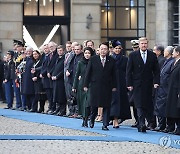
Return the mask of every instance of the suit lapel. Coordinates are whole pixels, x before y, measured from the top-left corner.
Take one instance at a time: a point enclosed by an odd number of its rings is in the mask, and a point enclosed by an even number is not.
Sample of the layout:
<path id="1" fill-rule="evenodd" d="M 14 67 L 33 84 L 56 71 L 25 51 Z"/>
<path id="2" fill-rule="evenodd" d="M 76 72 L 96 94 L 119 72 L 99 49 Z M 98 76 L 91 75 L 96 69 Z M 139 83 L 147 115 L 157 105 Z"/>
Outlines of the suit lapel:
<path id="1" fill-rule="evenodd" d="M 138 58 L 143 65 L 144 65 L 144 62 L 141 56 L 140 50 L 139 50 L 135 52 L 139 52 L 137 54 Z"/>
<path id="2" fill-rule="evenodd" d="M 101 62 L 101 59 L 99 55 L 97 59 L 98 65 L 100 65 L 100 68 L 104 68 Z"/>
<path id="3" fill-rule="evenodd" d="M 172 66 L 171 73 L 179 64 L 180 66 L 180 60 L 178 60 L 176 64 Z"/>

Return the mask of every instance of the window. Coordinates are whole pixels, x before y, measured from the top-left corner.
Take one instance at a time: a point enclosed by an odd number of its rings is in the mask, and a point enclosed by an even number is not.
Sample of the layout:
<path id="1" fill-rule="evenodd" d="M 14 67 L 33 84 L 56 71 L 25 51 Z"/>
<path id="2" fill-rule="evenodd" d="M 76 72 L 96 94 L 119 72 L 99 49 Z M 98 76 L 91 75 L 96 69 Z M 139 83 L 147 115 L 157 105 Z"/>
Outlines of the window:
<path id="1" fill-rule="evenodd" d="M 113 40 L 111 39 L 125 38 L 124 43 L 128 42 L 127 43 L 127 47 L 129 43 L 128 38 L 136 38 L 147 35 L 146 34 L 146 28 L 145 12 L 146 10 L 145 5 L 146 1 L 144 0 L 104 0 L 102 1 L 101 12 L 101 35 L 102 33 L 101 39 L 104 41 Z"/>
<path id="2" fill-rule="evenodd" d="M 24 15 L 27 16 L 69 16 L 68 12 L 69 12 L 68 10 L 69 8 L 67 4 L 69 0 L 24 0 Z"/>

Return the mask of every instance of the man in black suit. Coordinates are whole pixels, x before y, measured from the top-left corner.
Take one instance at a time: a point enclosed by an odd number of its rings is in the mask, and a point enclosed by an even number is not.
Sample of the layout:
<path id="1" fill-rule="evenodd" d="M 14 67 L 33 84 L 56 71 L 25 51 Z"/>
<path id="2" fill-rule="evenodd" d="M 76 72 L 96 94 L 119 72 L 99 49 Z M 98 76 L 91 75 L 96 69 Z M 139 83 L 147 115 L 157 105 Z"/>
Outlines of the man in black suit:
<path id="1" fill-rule="evenodd" d="M 111 104 L 112 91 L 116 91 L 116 81 L 115 66 L 115 62 L 113 58 L 109 56 L 108 55 L 109 43 L 105 42 L 105 43 L 100 44 L 99 49 L 100 47 L 100 55 L 93 56 L 89 61 L 87 68 L 87 70 L 85 76 L 84 86 L 84 90 L 87 91 L 89 86 L 90 92 L 90 105 L 92 109 L 90 117 L 90 127 L 93 128 L 94 126 L 95 117 L 96 117 L 98 111 L 98 107 L 103 107 L 103 123 L 102 130 L 109 130 L 107 126 L 109 125 L 110 108 Z"/>
<path id="2" fill-rule="evenodd" d="M 140 50 L 133 52 L 129 55 L 129 58 L 127 68 L 127 87 L 131 92 L 133 89 L 134 99 L 134 103 L 137 110 L 138 120 L 139 125 L 138 127 L 138 131 L 141 132 L 146 132 L 145 118 L 147 119 L 148 123 L 152 123 L 153 116 L 153 112 L 152 91 L 152 87 L 156 88 L 159 86 L 160 78 L 159 73 L 160 75 L 159 66 L 156 55 L 152 52 L 147 49 L 148 47 L 148 42 L 147 38 L 143 37 L 139 39 L 139 46 Z"/>

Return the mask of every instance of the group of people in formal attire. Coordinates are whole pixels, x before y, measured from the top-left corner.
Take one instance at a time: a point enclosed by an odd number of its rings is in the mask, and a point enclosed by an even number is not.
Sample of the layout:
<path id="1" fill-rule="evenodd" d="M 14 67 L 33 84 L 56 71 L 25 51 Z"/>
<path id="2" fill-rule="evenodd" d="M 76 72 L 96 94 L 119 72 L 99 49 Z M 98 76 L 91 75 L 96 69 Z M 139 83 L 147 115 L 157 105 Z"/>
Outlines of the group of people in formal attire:
<path id="1" fill-rule="evenodd" d="M 118 129 L 121 122 L 132 118 L 131 113 L 130 106 L 132 106 L 135 123 L 132 127 L 137 127 L 138 132 L 146 132 L 147 129 L 180 135 L 180 46 L 175 47 L 169 46 L 165 48 L 161 45 L 155 45 L 153 50 L 148 49 L 148 42 L 147 38 L 143 37 L 136 40 L 131 41 L 133 50 L 126 58 L 120 41 L 116 40 L 101 43 L 98 49 L 94 49 L 94 42 L 91 40 L 84 41 L 83 45 L 76 42 L 67 41 L 65 45 L 58 45 L 52 41 L 44 45 L 38 50 L 34 50 L 30 47 L 25 48 L 23 42 L 15 39 L 13 49 L 8 51 L 2 63 L 4 75 L 2 80 L 5 88 L 5 96 L 7 103 L 7 109 L 12 109 L 14 94 L 16 97 L 16 109 L 24 111 L 44 113 L 61 116 L 66 116 L 74 118 L 82 118 L 82 127 L 94 127 L 97 116 L 102 118 L 102 130 L 109 130 L 108 127 L 111 123 L 114 129 Z M 48 101 L 48 110 L 45 112 L 45 102 Z M 100 108 L 102 113 L 98 113 Z"/>

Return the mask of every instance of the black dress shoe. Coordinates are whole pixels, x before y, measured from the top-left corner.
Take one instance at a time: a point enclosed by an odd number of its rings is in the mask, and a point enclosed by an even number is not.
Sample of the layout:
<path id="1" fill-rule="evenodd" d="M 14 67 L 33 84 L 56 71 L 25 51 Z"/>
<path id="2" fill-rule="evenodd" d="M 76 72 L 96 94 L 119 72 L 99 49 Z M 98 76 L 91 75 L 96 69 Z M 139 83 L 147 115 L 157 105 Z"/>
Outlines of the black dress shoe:
<path id="1" fill-rule="evenodd" d="M 108 131 L 109 129 L 108 130 L 107 126 L 102 126 L 102 130 Z"/>
<path id="2" fill-rule="evenodd" d="M 13 107 L 6 107 L 3 109 L 11 109 Z"/>
<path id="3" fill-rule="evenodd" d="M 151 123 L 145 128 L 148 130 L 154 130 L 156 127 L 157 126 L 153 123 Z"/>
<path id="4" fill-rule="evenodd" d="M 180 130 L 177 129 L 173 132 L 171 133 L 175 135 L 180 135 Z"/>
<path id="5" fill-rule="evenodd" d="M 89 123 L 90 128 L 93 128 L 94 126 L 94 121 L 92 120 L 90 120 Z"/>
<path id="6" fill-rule="evenodd" d="M 37 112 L 37 111 L 32 109 L 30 110 L 28 111 L 30 112 Z"/>
<path id="7" fill-rule="evenodd" d="M 116 129 L 120 127 L 118 126 L 113 126 L 113 128 L 117 128 Z"/>
<path id="8" fill-rule="evenodd" d="M 43 113 L 45 111 L 43 109 L 39 109 L 38 112 L 39 113 Z"/>
<path id="9" fill-rule="evenodd" d="M 161 127 L 157 127 L 153 130 L 156 131 L 158 131 L 159 132 L 164 130 L 166 128 Z"/>
<path id="10" fill-rule="evenodd" d="M 173 132 L 175 130 L 171 128 L 166 127 L 168 128 L 166 128 L 161 132 L 168 133 Z"/>
<path id="11" fill-rule="evenodd" d="M 146 126 L 144 124 L 143 126 L 139 126 L 138 128 L 138 132 L 144 132 L 145 134 L 146 130 Z"/>
<path id="12" fill-rule="evenodd" d="M 84 127 L 88 127 L 88 118 L 85 118 L 84 123 Z"/>

